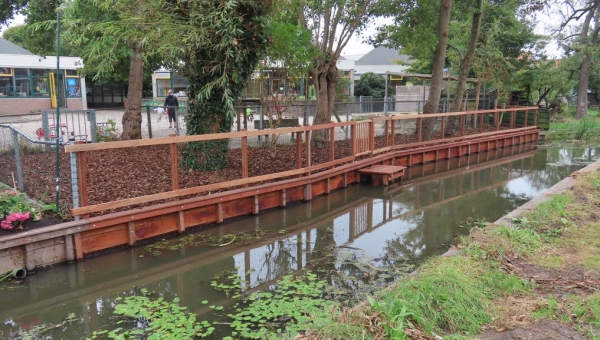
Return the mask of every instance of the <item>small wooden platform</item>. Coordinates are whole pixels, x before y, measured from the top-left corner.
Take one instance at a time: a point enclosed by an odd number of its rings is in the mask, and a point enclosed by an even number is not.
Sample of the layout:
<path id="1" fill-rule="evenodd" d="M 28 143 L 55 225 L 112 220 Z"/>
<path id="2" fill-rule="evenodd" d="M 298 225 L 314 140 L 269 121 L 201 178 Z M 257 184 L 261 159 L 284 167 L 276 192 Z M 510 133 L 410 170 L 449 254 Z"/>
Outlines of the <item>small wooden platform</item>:
<path id="1" fill-rule="evenodd" d="M 365 174 L 370 175 L 374 178 L 379 177 L 382 179 L 382 185 L 387 186 L 389 182 L 397 178 L 404 176 L 404 170 L 407 168 L 404 166 L 380 165 L 372 165 L 372 166 L 358 170 L 360 174 Z"/>

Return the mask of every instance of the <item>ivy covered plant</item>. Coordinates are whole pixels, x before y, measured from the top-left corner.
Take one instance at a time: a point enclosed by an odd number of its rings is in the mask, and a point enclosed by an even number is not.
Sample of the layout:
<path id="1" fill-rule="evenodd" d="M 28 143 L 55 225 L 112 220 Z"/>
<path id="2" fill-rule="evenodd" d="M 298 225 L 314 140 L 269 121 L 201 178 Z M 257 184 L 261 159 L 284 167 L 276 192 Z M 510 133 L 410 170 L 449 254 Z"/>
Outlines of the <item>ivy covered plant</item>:
<path id="1" fill-rule="evenodd" d="M 42 217 L 42 213 L 43 211 L 52 209 L 52 206 L 45 206 L 41 208 L 36 207 L 32 202 L 27 201 L 25 194 L 21 193 L 15 190 L 5 190 L 4 192 L 0 192 L 0 228 L 7 230 L 22 229 L 22 223 L 30 219 L 38 222 Z"/>
<path id="2" fill-rule="evenodd" d="M 242 92 L 269 44 L 268 27 L 268 15 L 272 7 L 272 1 L 239 0 L 239 1 L 167 1 L 165 9 L 166 18 L 175 21 L 168 26 L 176 31 L 178 39 L 173 40 L 175 45 L 171 50 L 176 61 L 173 67 L 188 80 L 189 85 L 187 89 L 188 105 L 186 117 L 187 134 L 191 135 L 230 132 L 235 115 L 235 106 Z M 190 169 L 203 170 L 215 170 L 223 168 L 227 162 L 228 140 L 212 140 L 200 142 L 187 143 L 183 151 L 183 165 Z M 182 42 L 194 42 L 182 45 Z"/>

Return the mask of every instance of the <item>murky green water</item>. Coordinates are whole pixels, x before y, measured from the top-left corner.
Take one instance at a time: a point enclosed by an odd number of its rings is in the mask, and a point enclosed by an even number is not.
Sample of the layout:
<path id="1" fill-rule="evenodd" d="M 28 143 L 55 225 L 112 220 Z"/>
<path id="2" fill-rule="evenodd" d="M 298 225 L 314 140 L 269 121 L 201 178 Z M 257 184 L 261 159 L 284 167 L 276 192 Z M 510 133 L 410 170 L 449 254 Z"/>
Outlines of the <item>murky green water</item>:
<path id="1" fill-rule="evenodd" d="M 396 183 L 387 188 L 373 187 L 366 183 L 341 190 L 309 202 L 226 223 L 197 233 L 226 245 L 194 245 L 189 234 L 173 251 L 158 246 L 152 251 L 146 246 L 120 250 L 75 263 L 42 270 L 29 274 L 22 284 L 6 286 L 0 292 L 0 329 L 6 339 L 21 329 L 29 330 L 44 323 L 58 324 L 69 314 L 74 315 L 74 321 L 44 333 L 47 339 L 78 339 L 90 336 L 93 330 L 112 328 L 111 313 L 116 297 L 130 294 L 141 286 L 155 292 L 169 301 L 177 296 L 183 305 L 203 319 L 221 320 L 203 301 L 207 300 L 212 305 L 228 307 L 235 302 L 210 286 L 211 279 L 224 271 L 236 271 L 248 288 L 256 290 L 271 286 L 280 276 L 326 265 L 350 275 L 361 275 L 360 270 L 349 269 L 340 264 L 345 259 L 361 259 L 376 267 L 396 264 L 400 260 L 416 263 L 430 256 L 443 253 L 456 237 L 468 231 L 458 223 L 471 218 L 493 222 L 596 158 L 600 149 L 581 149 L 537 148 L 533 146 L 521 146 L 503 150 L 411 168 L 401 183 Z M 243 232 L 254 236 L 259 229 L 264 235 L 238 243 L 227 235 Z M 333 253 L 338 261 L 323 261 L 325 257 L 331 258 Z"/>

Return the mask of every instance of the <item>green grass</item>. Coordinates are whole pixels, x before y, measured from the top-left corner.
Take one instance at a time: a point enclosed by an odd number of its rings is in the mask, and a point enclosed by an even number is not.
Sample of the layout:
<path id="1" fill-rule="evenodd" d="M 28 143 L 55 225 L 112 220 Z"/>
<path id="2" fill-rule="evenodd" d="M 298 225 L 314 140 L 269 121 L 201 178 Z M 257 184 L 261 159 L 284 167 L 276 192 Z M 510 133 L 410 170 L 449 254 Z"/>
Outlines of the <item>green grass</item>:
<path id="1" fill-rule="evenodd" d="M 527 291 L 531 287 L 529 283 L 515 276 L 506 274 L 494 266 L 488 266 L 485 262 L 466 257 L 445 257 L 431 261 L 423 266 L 416 276 L 401 281 L 390 290 L 385 291 L 370 301 L 373 312 L 381 314 L 386 325 L 389 338 L 402 339 L 404 333 L 398 331 L 404 327 L 420 327 L 430 334 L 454 333 L 458 335 L 473 335 L 480 332 L 482 326 L 492 321 L 493 316 L 489 311 L 493 299 L 503 294 Z"/>
<path id="2" fill-rule="evenodd" d="M 587 117 L 579 120 L 574 119 L 573 114 L 554 115 L 564 119 L 564 122 L 551 122 L 546 139 L 550 141 L 563 140 L 585 140 L 596 139 L 600 133 L 600 118 L 597 111 L 592 111 L 590 110 Z"/>

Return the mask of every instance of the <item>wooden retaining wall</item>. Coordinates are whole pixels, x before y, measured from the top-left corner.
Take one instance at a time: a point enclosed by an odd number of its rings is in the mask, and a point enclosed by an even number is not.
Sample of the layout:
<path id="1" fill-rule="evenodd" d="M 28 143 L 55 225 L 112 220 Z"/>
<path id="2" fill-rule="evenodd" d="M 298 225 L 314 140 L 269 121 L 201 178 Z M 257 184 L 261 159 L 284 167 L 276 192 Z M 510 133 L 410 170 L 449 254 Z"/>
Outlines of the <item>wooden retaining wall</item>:
<path id="1" fill-rule="evenodd" d="M 189 228 L 218 224 L 228 219 L 259 213 L 263 211 L 309 200 L 360 181 L 359 169 L 376 164 L 399 165 L 407 167 L 529 143 L 537 143 L 539 130 L 534 126 L 499 130 L 498 112 L 492 113 L 496 116 L 497 131 L 450 139 L 443 142 L 439 140 L 419 143 L 424 146 L 402 149 L 398 145 L 388 144 L 382 149 L 376 150 L 373 143 L 376 119 L 370 120 L 370 136 L 365 150 L 354 147 L 353 159 L 334 160 L 329 163 L 311 166 L 293 171 L 301 177 L 247 187 L 210 195 L 177 200 L 171 202 L 83 219 L 0 238 L 0 273 L 20 267 L 27 269 L 80 259 L 97 252 L 116 247 L 133 245 L 142 241 L 173 233 L 183 233 Z M 105 148 L 144 144 L 175 143 L 199 139 L 210 139 L 210 135 L 169 138 L 126 142 L 105 143 Z M 177 189 L 159 196 L 177 197 L 185 195 L 190 191 L 203 192 L 197 188 Z M 104 144 L 67 146 L 67 151 L 82 153 L 86 150 L 100 147 Z M 299 128 L 282 129 L 281 133 L 299 132 L 297 140 L 302 140 L 300 133 L 310 134 L 314 127 L 297 127 Z M 119 207 L 156 199 L 153 195 L 130 199 L 125 202 L 118 202 Z M 106 208 L 106 204 L 72 209 L 83 215 Z M 80 169 L 80 189 L 85 191 L 85 174 Z M 258 182 L 255 178 L 245 178 L 241 180 L 250 185 Z M 388 117 L 385 126 L 393 125 L 398 118 Z M 369 154 L 369 158 L 354 160 L 358 154 Z M 347 126 L 354 127 L 357 122 L 347 122 Z M 353 128 L 353 138 L 358 135 Z M 115 207 L 114 202 L 109 202 L 110 207 Z M 333 123 L 336 127 L 342 123 Z M 321 172 L 313 173 L 318 168 Z M 241 134 L 254 132 L 232 133 Z M 445 116 L 458 115 L 454 113 Z"/>

